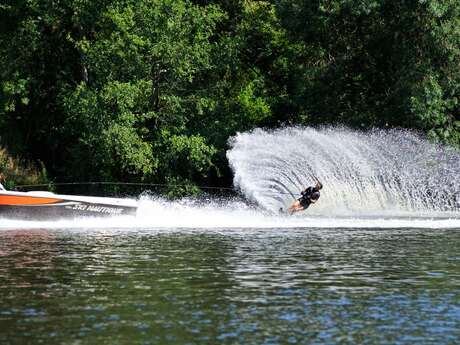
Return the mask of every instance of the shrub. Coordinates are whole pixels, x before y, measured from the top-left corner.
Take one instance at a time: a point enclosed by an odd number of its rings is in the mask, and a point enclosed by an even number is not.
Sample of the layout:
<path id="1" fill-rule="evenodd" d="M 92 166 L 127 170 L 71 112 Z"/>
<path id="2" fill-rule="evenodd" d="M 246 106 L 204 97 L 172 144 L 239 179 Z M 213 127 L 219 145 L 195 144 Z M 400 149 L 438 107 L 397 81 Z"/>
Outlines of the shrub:
<path id="1" fill-rule="evenodd" d="M 44 165 L 40 161 L 39 166 L 27 160 L 12 157 L 5 148 L 0 147 L 0 175 L 3 175 L 5 179 L 3 185 L 8 189 L 13 189 L 17 186 L 24 185 L 46 184 L 50 185 Z"/>

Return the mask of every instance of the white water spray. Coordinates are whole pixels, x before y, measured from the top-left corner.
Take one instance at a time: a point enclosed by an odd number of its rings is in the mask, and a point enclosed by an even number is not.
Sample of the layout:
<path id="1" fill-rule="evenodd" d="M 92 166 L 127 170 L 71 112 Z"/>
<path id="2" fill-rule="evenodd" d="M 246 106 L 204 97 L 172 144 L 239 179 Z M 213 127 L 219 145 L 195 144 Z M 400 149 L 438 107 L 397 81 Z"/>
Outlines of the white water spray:
<path id="1" fill-rule="evenodd" d="M 386 229 L 405 228 L 456 229 L 460 228 L 460 219 L 445 217 L 396 217 L 392 216 L 362 217 L 312 216 L 308 212 L 294 216 L 283 216 L 272 214 L 237 200 L 198 200 L 184 199 L 172 202 L 164 199 L 151 197 L 144 197 L 139 200 L 139 208 L 136 217 L 122 216 L 110 218 L 91 218 L 59 219 L 51 221 L 33 221 L 0 219 L 0 231 L 19 229 L 75 230 L 90 231 L 94 229 L 107 229 L 110 233 L 114 230 L 127 231 L 152 230 L 156 229 L 163 232 L 175 231 L 185 229 L 202 231 L 206 228 L 210 231 L 228 231 L 246 229 L 282 229 L 297 228 L 302 229 L 321 228 Z"/>
<path id="2" fill-rule="evenodd" d="M 413 133 L 401 130 L 360 132 L 342 128 L 333 128 L 318 130 L 310 128 L 287 128 L 273 131 L 256 130 L 248 133 L 239 134 L 231 140 L 231 149 L 227 154 L 235 175 L 234 184 L 253 205 L 241 200 L 189 199 L 170 201 L 153 196 L 140 197 L 137 217 L 121 217 L 98 219 L 92 218 L 57 220 L 46 222 L 0 219 L 0 230 L 17 229 L 76 229 L 91 230 L 96 228 L 128 231 L 142 229 L 168 231 L 179 229 L 209 229 L 213 230 L 273 228 L 279 229 L 296 228 L 308 229 L 313 228 L 428 228 L 433 229 L 460 228 L 460 154 L 452 148 L 433 144 Z M 314 175 L 321 180 L 324 186 L 320 200 L 306 211 L 291 216 L 278 214 L 279 207 L 286 207 L 297 197 L 301 189 L 314 183 Z"/>
<path id="3" fill-rule="evenodd" d="M 316 176 L 323 184 L 322 196 L 318 203 L 308 209 L 308 214 L 327 215 L 395 215 L 432 214 L 442 212 L 458 214 L 460 207 L 460 153 L 452 148 L 431 143 L 413 132 L 402 130 L 375 130 L 367 132 L 359 132 L 344 128 L 330 128 L 317 130 L 312 128 L 286 128 L 272 131 L 258 129 L 248 133 L 239 134 L 230 140 L 231 150 L 226 154 L 235 175 L 234 184 L 248 198 L 256 202 L 265 209 L 276 212 L 280 207 L 284 208 L 292 202 L 306 186 L 313 185 Z"/>

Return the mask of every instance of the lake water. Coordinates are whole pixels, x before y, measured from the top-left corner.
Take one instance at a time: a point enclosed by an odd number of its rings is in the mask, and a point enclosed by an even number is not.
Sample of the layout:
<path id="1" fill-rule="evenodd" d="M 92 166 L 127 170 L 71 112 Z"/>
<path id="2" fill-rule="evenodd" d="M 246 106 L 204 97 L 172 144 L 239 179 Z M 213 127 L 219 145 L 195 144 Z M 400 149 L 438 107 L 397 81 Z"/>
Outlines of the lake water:
<path id="1" fill-rule="evenodd" d="M 22 224 L 2 223 L 0 231 L 0 344 L 340 344 L 460 344 L 460 227 L 443 228 L 442 223 L 431 228 L 389 227 L 285 227 L 243 228 L 239 227 L 175 227 L 159 228 L 99 223 L 90 228 L 83 221 L 81 226 Z"/>

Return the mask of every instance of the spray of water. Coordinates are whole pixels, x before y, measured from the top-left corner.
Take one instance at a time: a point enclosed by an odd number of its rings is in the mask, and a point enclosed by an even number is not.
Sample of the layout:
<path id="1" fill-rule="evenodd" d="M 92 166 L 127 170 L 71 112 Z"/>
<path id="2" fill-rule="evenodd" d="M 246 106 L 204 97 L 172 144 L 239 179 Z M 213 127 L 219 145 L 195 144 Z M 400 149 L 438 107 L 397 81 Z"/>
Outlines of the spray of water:
<path id="1" fill-rule="evenodd" d="M 0 219 L 0 230 L 25 229 L 72 230 L 91 231 L 95 229 L 106 229 L 111 232 L 115 230 L 126 231 L 137 231 L 142 230 L 151 231 L 155 229 L 159 231 L 181 231 L 187 228 L 191 231 L 207 229 L 211 231 L 239 231 L 243 229 L 286 229 L 297 228 L 301 229 L 322 228 L 332 229 L 337 228 L 383 229 L 388 228 L 426 228 L 435 229 L 460 228 L 460 219 L 449 217 L 396 217 L 392 216 L 364 217 L 311 216 L 308 212 L 294 216 L 282 216 L 268 212 L 240 200 L 228 200 L 202 199 L 198 200 L 186 199 L 171 201 L 151 196 L 138 199 L 139 207 L 136 217 L 91 218 L 61 219 L 50 221 L 35 221 Z"/>
<path id="2" fill-rule="evenodd" d="M 303 128 L 285 128 L 272 131 L 258 129 L 248 133 L 239 134 L 230 140 L 231 149 L 226 153 L 235 176 L 234 185 L 249 199 L 262 206 L 266 210 L 275 211 L 290 204 L 303 188 L 314 183 L 316 176 L 324 185 L 320 201 L 308 210 L 308 215 L 317 214 L 330 216 L 348 214 L 361 215 L 404 214 L 432 214 L 442 212 L 458 213 L 460 209 L 460 153 L 452 148 L 432 143 L 415 133 L 404 130 L 375 130 L 367 132 L 360 132 L 344 128 L 327 128 L 323 129 Z"/>
<path id="3" fill-rule="evenodd" d="M 451 148 L 433 144 L 414 133 L 403 130 L 359 132 L 343 128 L 314 129 L 310 128 L 286 128 L 273 131 L 255 130 L 251 132 L 239 134 L 230 140 L 231 149 L 226 153 L 234 173 L 234 184 L 242 193 L 243 199 L 186 199 L 171 201 L 147 194 L 138 200 L 137 217 L 101 219 L 65 219 L 46 222 L 0 219 L 0 230 L 41 228 L 50 229 L 123 229 L 127 231 L 141 229 L 168 231 L 176 229 L 214 229 L 219 232 L 224 229 L 271 228 L 435 228 L 460 228 L 460 154 Z M 279 208 L 288 206 L 298 195 L 301 189 L 313 183 L 316 176 L 324 185 L 320 201 L 304 212 L 291 216 L 278 213 Z"/>

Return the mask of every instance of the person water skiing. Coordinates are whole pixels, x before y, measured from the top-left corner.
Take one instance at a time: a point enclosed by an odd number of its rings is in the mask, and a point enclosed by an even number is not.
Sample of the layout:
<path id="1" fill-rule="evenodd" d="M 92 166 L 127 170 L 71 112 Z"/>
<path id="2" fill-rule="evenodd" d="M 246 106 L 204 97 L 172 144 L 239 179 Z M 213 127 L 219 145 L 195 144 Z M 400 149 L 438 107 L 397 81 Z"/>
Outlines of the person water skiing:
<path id="1" fill-rule="evenodd" d="M 301 192 L 301 197 L 294 202 L 288 209 L 288 211 L 291 215 L 296 212 L 302 211 L 308 208 L 312 203 L 316 203 L 320 196 L 320 191 L 323 187 L 321 183 L 317 180 L 315 187 L 311 186 L 307 188 Z"/>

